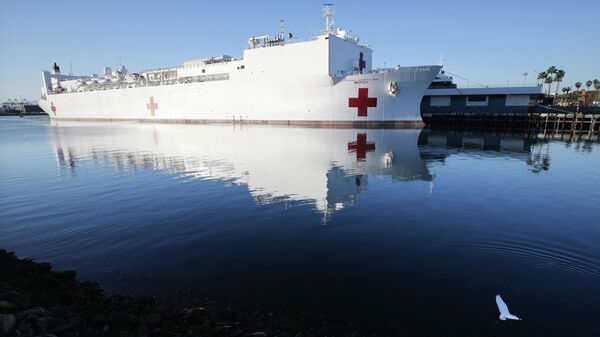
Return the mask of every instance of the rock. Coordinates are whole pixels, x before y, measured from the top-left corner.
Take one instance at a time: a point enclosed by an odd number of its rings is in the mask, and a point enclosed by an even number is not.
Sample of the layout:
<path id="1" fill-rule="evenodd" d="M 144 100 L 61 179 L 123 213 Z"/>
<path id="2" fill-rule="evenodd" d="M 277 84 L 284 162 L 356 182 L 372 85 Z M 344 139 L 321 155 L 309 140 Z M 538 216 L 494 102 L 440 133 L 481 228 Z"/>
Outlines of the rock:
<path id="1" fill-rule="evenodd" d="M 17 318 L 19 321 L 26 320 L 33 317 L 34 318 L 38 318 L 44 316 L 48 314 L 48 312 L 45 308 L 41 307 L 34 307 L 34 308 L 22 311 L 18 313 L 17 314 Z"/>
<path id="2" fill-rule="evenodd" d="M 146 315 L 145 322 L 149 325 L 158 325 L 160 322 L 161 324 L 162 319 L 161 315 L 157 313 L 154 313 L 147 316 Z"/>
<path id="3" fill-rule="evenodd" d="M 201 308 L 193 308 L 185 310 L 184 311 L 184 317 L 187 318 L 194 316 L 198 316 L 200 315 L 204 316 L 206 312 L 206 309 L 203 307 L 199 307 Z"/>
<path id="4" fill-rule="evenodd" d="M 262 332 L 255 332 L 251 334 L 251 336 L 256 337 L 266 337 L 267 335 L 266 333 Z"/>
<path id="5" fill-rule="evenodd" d="M 18 325 L 18 329 L 22 334 L 27 335 L 31 334 L 33 331 L 31 324 L 24 322 L 20 322 Z"/>
<path id="6" fill-rule="evenodd" d="M 53 330 L 57 328 L 66 324 L 66 322 L 64 319 L 57 317 L 50 317 L 48 323 L 48 328 L 51 330 Z"/>
<path id="7" fill-rule="evenodd" d="M 20 295 L 15 291 L 12 291 L 8 290 L 0 293 L 0 300 L 12 301 L 13 300 Z"/>
<path id="8" fill-rule="evenodd" d="M 8 285 L 8 284 L 1 282 L 0 283 L 0 293 L 3 292 L 8 291 L 8 290 L 13 288 Z"/>
<path id="9" fill-rule="evenodd" d="M 23 295 L 19 294 L 14 298 L 12 299 L 12 303 L 13 301 L 18 307 L 22 308 L 26 308 L 30 306 L 31 300 L 31 295 L 27 294 L 28 295 Z"/>
<path id="10" fill-rule="evenodd" d="M 76 278 L 76 272 L 71 270 L 66 270 L 68 271 L 58 271 L 54 272 L 54 275 L 59 278 L 68 279 L 72 279 Z"/>
<path id="11" fill-rule="evenodd" d="M 0 291 L 0 302 L 11 302 L 18 306 L 23 307 L 27 307 L 30 301 L 30 300 L 29 296 L 24 296 L 17 292 L 13 290 L 8 290 L 4 291 Z"/>
<path id="12" fill-rule="evenodd" d="M 127 313 L 118 312 L 114 312 L 109 315 L 109 317 L 110 321 L 121 324 L 135 324 L 140 323 L 140 321 L 135 315 Z"/>
<path id="13" fill-rule="evenodd" d="M 93 317 L 92 322 L 96 323 L 101 324 L 108 322 L 109 320 L 107 316 L 108 315 L 101 314 L 97 314 Z"/>
<path id="14" fill-rule="evenodd" d="M 194 309 L 189 309 L 185 310 L 183 314 L 183 318 L 188 321 L 196 324 L 200 324 L 204 322 L 206 319 L 206 312 L 205 308 L 192 308 Z"/>
<path id="15" fill-rule="evenodd" d="M 214 333 L 219 336 L 228 336 L 230 332 L 231 328 L 231 326 L 223 325 L 221 325 L 214 328 Z"/>
<path id="16" fill-rule="evenodd" d="M 26 295 L 22 295 L 18 293 L 15 291 L 7 291 L 0 293 L 0 301 L 13 302 L 16 306 L 25 308 L 29 306 L 30 300 L 30 296 Z"/>
<path id="17" fill-rule="evenodd" d="M 57 327 L 53 329 L 53 332 L 60 335 L 65 332 L 73 329 L 78 325 L 73 322 L 66 324 Z"/>
<path id="18" fill-rule="evenodd" d="M 39 330 L 43 332 L 48 331 L 52 328 L 60 325 L 62 325 L 60 324 L 65 322 L 63 320 L 57 321 L 57 319 L 53 317 L 46 316 L 37 319 L 36 324 Z"/>
<path id="19" fill-rule="evenodd" d="M 15 303 L 8 301 L 0 300 L 0 310 L 11 310 L 17 308 L 17 306 Z"/>
<path id="20" fill-rule="evenodd" d="M 51 264 L 46 262 L 42 262 L 44 263 L 38 263 L 37 265 L 40 270 L 49 271 L 52 269 Z"/>
<path id="21" fill-rule="evenodd" d="M 41 317 L 36 320 L 36 325 L 39 330 L 43 332 L 47 331 L 49 328 L 50 317 Z"/>
<path id="22" fill-rule="evenodd" d="M 12 335 L 15 330 L 17 325 L 15 316 L 11 314 L 0 314 L 0 332 L 1 330 L 3 336 L 8 336 Z"/>

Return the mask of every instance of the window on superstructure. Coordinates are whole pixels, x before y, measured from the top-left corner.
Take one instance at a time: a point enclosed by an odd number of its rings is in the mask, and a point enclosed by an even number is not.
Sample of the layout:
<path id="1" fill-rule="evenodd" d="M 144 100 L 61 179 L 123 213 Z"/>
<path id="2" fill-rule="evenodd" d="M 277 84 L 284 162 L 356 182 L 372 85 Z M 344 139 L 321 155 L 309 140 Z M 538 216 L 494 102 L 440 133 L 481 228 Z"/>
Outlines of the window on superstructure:
<path id="1" fill-rule="evenodd" d="M 466 106 L 487 106 L 488 104 L 488 96 L 484 95 L 471 95 L 467 97 L 466 102 Z"/>
<path id="2" fill-rule="evenodd" d="M 202 73 L 205 73 L 205 69 L 202 69 Z"/>
<path id="3" fill-rule="evenodd" d="M 468 101 L 471 102 L 487 102 L 487 96 L 485 95 L 471 95 L 469 96 L 468 97 Z"/>

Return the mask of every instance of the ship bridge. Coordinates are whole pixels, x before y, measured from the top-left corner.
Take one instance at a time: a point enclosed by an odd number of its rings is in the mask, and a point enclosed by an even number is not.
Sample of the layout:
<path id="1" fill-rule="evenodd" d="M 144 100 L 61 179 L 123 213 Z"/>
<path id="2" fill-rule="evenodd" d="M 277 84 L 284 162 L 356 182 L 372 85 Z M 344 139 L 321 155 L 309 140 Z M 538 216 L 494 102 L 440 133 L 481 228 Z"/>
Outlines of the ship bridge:
<path id="1" fill-rule="evenodd" d="M 286 34 L 282 20 L 280 34 L 274 37 L 268 35 L 251 37 L 248 42 L 249 48 L 244 51 L 244 60 L 259 64 L 261 68 L 266 68 L 268 64 L 278 65 L 277 71 L 285 71 L 288 75 L 301 76 L 327 75 L 332 77 L 367 73 L 372 72 L 372 51 L 368 46 L 359 44 L 359 37 L 351 32 L 340 28 L 335 28 L 332 5 L 326 5 L 323 11 L 325 22 L 325 28 L 319 31 L 319 35 L 314 38 L 307 40 L 295 39 L 291 33 Z"/>

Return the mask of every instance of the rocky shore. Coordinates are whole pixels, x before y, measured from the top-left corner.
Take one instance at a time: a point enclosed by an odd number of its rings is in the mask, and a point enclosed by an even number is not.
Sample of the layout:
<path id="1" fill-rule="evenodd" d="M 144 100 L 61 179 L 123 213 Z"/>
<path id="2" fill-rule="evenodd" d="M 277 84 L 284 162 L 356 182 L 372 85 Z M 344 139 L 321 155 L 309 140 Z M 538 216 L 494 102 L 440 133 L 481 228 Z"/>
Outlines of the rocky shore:
<path id="1" fill-rule="evenodd" d="M 403 332 L 384 329 L 380 326 L 346 321 L 333 317 L 312 317 L 286 314 L 270 311 L 266 308 L 255 308 L 251 310 L 237 310 L 208 301 L 198 307 L 183 309 L 158 305 L 153 297 L 134 297 L 105 293 L 97 283 L 77 280 L 75 271 L 54 271 L 50 264 L 20 259 L 12 253 L 0 249 L 0 337 L 27 336 L 124 336 L 205 336 L 236 337 L 249 336 L 260 337 L 275 336 L 288 337 L 335 336 L 404 336 Z"/>

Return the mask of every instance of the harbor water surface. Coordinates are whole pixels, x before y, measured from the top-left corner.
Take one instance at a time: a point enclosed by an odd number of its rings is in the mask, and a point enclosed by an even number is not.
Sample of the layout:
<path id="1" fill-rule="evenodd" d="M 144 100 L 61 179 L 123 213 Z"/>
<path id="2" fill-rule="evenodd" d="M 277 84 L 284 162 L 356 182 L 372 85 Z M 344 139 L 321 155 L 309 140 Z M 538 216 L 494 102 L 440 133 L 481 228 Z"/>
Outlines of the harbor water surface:
<path id="1" fill-rule="evenodd" d="M 182 305 L 194 305 L 194 294 L 269 307 L 275 310 L 331 314 L 405 328 L 411 336 L 600 336 L 600 144 L 596 141 L 550 139 L 540 134 L 410 130 L 317 129 L 276 126 L 52 122 L 46 117 L 18 118 L 0 118 L 0 247 L 17 252 L 18 256 L 50 262 L 58 269 L 75 269 L 81 279 L 97 280 L 106 290 L 128 294 L 152 294 L 181 300 Z M 499 322 L 495 294 L 501 294 L 512 313 L 524 319 L 519 322 Z"/>

